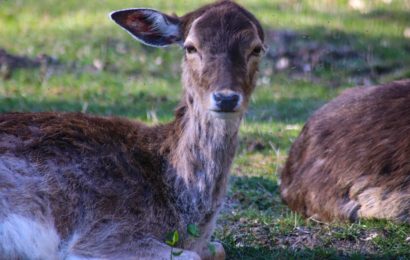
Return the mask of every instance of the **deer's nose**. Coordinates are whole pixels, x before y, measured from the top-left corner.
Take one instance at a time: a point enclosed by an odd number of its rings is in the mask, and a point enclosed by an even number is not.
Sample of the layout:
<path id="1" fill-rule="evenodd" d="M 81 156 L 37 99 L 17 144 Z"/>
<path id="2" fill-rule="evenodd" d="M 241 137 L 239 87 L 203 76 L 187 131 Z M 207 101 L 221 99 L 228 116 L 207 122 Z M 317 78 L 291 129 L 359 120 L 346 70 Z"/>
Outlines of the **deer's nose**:
<path id="1" fill-rule="evenodd" d="M 232 93 L 214 92 L 212 95 L 214 106 L 217 112 L 234 112 L 240 103 L 241 97 L 240 95 L 236 93 Z"/>

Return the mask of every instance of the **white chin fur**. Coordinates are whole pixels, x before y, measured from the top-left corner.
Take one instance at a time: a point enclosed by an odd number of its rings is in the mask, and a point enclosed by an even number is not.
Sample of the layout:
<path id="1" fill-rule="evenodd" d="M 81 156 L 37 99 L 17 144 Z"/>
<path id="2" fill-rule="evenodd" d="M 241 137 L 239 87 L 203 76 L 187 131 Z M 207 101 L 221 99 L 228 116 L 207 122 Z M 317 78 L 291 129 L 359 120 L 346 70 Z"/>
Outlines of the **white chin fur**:
<path id="1" fill-rule="evenodd" d="M 240 117 L 240 113 L 238 112 L 222 112 L 210 111 L 211 116 L 219 119 L 228 120 L 238 119 Z"/>

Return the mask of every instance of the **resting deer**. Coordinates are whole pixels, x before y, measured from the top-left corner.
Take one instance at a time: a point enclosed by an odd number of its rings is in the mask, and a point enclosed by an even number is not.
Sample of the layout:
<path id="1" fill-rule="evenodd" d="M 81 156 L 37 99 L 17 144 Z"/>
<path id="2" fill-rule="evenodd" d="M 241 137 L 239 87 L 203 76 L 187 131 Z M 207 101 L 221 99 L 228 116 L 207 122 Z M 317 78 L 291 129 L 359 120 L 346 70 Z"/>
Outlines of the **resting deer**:
<path id="1" fill-rule="evenodd" d="M 183 93 L 173 121 L 169 123 L 150 127 L 140 123 L 113 117 L 99 117 L 77 113 L 10 113 L 0 115 L 0 256 L 13 259 L 170 259 L 171 248 L 164 243 L 167 233 L 177 230 L 180 237 L 178 247 L 184 250 L 177 259 L 224 258 L 223 246 L 216 244 L 216 255 L 212 255 L 208 248 L 211 234 L 226 191 L 228 174 L 235 152 L 239 125 L 254 89 L 259 60 L 264 51 L 264 35 L 260 24 L 250 12 L 230 1 L 221 1 L 204 7 L 180 17 L 170 16 L 151 9 L 130 9 L 113 12 L 110 17 L 135 38 L 145 44 L 160 47 L 172 44 L 182 45 L 185 51 L 183 62 Z M 195 224 L 199 228 L 200 238 L 193 238 L 188 235 L 187 228 L 188 224 Z"/>
<path id="2" fill-rule="evenodd" d="M 350 89 L 320 109 L 310 118 L 291 148 L 287 162 L 281 176 L 281 196 L 290 208 L 306 216 L 328 221 L 335 220 L 355 220 L 362 218 L 390 219 L 396 221 L 410 223 L 410 80 L 404 80 L 376 87 L 356 88 Z"/>

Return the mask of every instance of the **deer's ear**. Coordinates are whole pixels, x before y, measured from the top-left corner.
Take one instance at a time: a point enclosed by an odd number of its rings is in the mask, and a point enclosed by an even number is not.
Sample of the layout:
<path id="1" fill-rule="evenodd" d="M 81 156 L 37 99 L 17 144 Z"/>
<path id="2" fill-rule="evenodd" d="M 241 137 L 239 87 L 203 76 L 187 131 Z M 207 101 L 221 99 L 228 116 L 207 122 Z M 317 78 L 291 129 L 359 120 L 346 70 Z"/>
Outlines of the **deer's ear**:
<path id="1" fill-rule="evenodd" d="M 176 17 L 172 17 L 155 10 L 149 9 L 127 9 L 123 10 L 115 11 L 110 14 L 111 19 L 123 28 L 137 40 L 145 44 L 156 47 L 163 47 L 172 44 L 182 42 L 182 35 L 180 27 L 180 20 Z"/>

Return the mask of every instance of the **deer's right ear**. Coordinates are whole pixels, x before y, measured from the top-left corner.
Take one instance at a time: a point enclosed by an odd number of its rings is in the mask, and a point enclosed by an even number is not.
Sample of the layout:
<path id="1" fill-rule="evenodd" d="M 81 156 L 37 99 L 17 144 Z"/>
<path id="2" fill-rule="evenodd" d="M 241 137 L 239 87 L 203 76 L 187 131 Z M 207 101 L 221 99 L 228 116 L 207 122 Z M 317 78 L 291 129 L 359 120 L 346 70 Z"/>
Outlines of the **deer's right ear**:
<path id="1" fill-rule="evenodd" d="M 111 19 L 114 21 L 139 41 L 145 44 L 156 47 L 163 47 L 172 44 L 182 42 L 182 35 L 180 27 L 180 20 L 176 17 L 172 17 L 155 10 L 149 9 L 127 9 L 123 10 L 115 11 L 110 14 Z"/>

